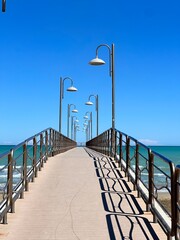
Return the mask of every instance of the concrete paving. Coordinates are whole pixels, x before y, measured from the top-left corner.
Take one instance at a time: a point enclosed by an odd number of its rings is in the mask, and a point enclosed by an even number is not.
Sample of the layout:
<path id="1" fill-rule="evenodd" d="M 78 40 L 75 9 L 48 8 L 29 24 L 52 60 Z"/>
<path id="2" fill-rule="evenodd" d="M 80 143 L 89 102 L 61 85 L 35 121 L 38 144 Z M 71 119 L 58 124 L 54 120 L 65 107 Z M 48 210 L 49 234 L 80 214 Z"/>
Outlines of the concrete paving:
<path id="1" fill-rule="evenodd" d="M 132 239 L 136 240 L 155 239 L 168 239 L 158 224 L 152 222 L 152 215 L 148 212 L 144 212 L 145 205 L 141 198 L 137 198 L 137 193 L 133 191 L 131 185 L 124 176 L 124 173 L 115 168 L 115 163 L 98 153 L 88 149 L 80 148 L 75 148 L 54 157 L 49 158 L 43 169 L 39 173 L 34 183 L 30 183 L 30 187 L 29 191 L 25 193 L 24 199 L 17 199 L 15 207 L 15 213 L 8 213 L 8 225 L 0 224 L 0 239 L 7 240 L 80 240 Z"/>

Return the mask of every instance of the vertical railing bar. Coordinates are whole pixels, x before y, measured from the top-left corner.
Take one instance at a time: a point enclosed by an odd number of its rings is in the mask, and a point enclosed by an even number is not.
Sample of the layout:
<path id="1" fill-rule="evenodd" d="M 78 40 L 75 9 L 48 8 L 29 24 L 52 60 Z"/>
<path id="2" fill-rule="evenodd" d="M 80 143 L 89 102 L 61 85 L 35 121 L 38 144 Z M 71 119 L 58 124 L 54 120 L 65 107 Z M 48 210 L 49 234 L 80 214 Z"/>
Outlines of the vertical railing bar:
<path id="1" fill-rule="evenodd" d="M 110 130 L 108 130 L 108 151 L 107 149 L 108 153 L 108 156 L 110 156 Z"/>
<path id="2" fill-rule="evenodd" d="M 150 209 L 153 203 L 154 199 L 154 183 L 153 185 L 154 179 L 154 166 L 153 168 L 154 160 L 154 156 L 151 151 L 152 150 L 148 148 L 148 152 L 149 168 L 149 180 L 148 178 L 149 189 L 148 187 L 149 191 L 148 204 L 146 205 L 147 209 L 145 210 L 150 211 Z M 155 214 L 153 214 L 154 218 L 154 222 L 157 222 L 157 218 L 156 218 Z"/>
<path id="3" fill-rule="evenodd" d="M 121 169 L 122 170 L 123 169 L 122 164 L 122 157 L 123 159 L 122 153 L 123 155 L 122 148 L 122 133 L 120 133 L 120 149 L 119 162 Z"/>
<path id="4" fill-rule="evenodd" d="M 25 141 L 25 143 L 23 145 L 23 184 L 22 182 L 23 186 L 23 192 L 21 194 L 21 198 L 24 198 L 24 190 L 27 191 L 28 191 L 28 187 L 27 174 L 27 141 Z"/>
<path id="5" fill-rule="evenodd" d="M 137 190 L 137 188 L 139 177 L 139 145 L 136 139 L 135 143 L 136 147 L 135 152 L 136 150 L 135 155 L 135 179 L 134 190 Z"/>
<path id="6" fill-rule="evenodd" d="M 9 208 L 9 205 L 11 209 L 11 213 L 13 209 L 12 195 L 13 191 L 13 150 L 11 149 L 9 154 L 8 155 L 8 167 L 7 182 L 8 182 L 7 187 L 7 193 L 6 208 Z M 7 211 L 3 217 L 3 224 L 7 224 Z"/>
<path id="7" fill-rule="evenodd" d="M 117 159 L 118 167 L 119 169 L 120 167 L 120 163 L 121 159 L 120 154 L 121 150 L 120 152 L 120 134 L 121 133 L 117 132 L 118 137 L 117 135 L 118 140 L 117 138 L 118 142 L 117 145 L 118 146 L 117 151 L 117 157 L 118 161 Z"/>
<path id="8" fill-rule="evenodd" d="M 180 191 L 179 193 L 180 189 L 180 165 L 177 165 L 176 167 L 175 174 L 176 190 L 176 195 L 175 206 L 176 208 L 175 215 L 176 213 L 175 218 L 175 239 L 178 240 L 180 239 L 180 208 L 179 210 L 180 206 Z"/>
<path id="9" fill-rule="evenodd" d="M 113 153 L 114 149 L 113 150 L 114 141 L 113 137 L 114 137 L 113 133 L 113 129 L 111 127 L 111 147 L 110 156 L 113 157 Z"/>
<path id="10" fill-rule="evenodd" d="M 38 176 L 37 163 L 37 144 L 36 135 L 33 139 L 33 176 L 32 180 L 34 183 L 34 178 Z"/>
<path id="11" fill-rule="evenodd" d="M 128 177 L 128 182 L 129 180 L 129 176 L 128 172 L 130 163 L 129 161 L 130 161 L 129 155 L 130 145 L 130 139 L 127 135 L 126 138 L 126 169 L 125 176 Z"/>
<path id="12" fill-rule="evenodd" d="M 7 191 L 8 197 L 8 207 L 9 205 L 11 209 L 11 213 L 14 213 L 15 211 L 15 205 L 13 201 L 13 158 L 14 152 L 12 148 L 10 151 L 10 154 L 8 156 L 8 187 Z"/>
<path id="13" fill-rule="evenodd" d="M 176 228 L 176 193 L 177 195 L 176 188 L 176 176 L 175 165 L 171 162 L 170 164 L 169 162 L 171 177 L 171 219 L 172 217 L 171 222 L 171 231 L 170 235 L 173 236 L 175 236 Z"/>
<path id="14" fill-rule="evenodd" d="M 46 163 L 48 159 L 48 133 L 49 132 L 45 131 L 45 151 L 44 162 Z"/>
<path id="15" fill-rule="evenodd" d="M 114 139 L 114 147 L 115 145 L 114 152 L 114 160 L 117 164 L 117 132 L 115 129 L 113 134 L 114 136 L 113 135 Z"/>
<path id="16" fill-rule="evenodd" d="M 41 132 L 40 137 L 40 165 L 39 169 L 41 172 L 41 167 L 44 167 L 43 152 L 43 135 Z"/>

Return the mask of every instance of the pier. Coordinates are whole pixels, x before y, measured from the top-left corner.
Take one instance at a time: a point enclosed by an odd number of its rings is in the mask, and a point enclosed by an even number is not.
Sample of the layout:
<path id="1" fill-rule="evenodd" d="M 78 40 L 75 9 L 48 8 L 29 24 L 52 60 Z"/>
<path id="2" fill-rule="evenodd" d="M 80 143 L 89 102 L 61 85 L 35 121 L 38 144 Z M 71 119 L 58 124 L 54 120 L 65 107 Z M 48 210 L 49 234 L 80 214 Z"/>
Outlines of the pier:
<path id="1" fill-rule="evenodd" d="M 132 184 L 128 183 L 123 173 L 113 166 L 115 163 L 111 162 L 109 158 L 103 157 L 103 155 L 86 148 L 78 147 L 50 158 L 44 166 L 35 182 L 29 184 L 29 191 L 25 193 L 24 199 L 19 199 L 16 204 L 16 213 L 8 215 L 8 224 L 0 226 L 0 239 L 5 239 L 12 240 L 37 239 L 41 240 L 48 239 L 52 240 L 59 239 L 99 239 L 163 239 L 167 238 L 158 223 L 153 223 L 152 213 L 145 211 L 145 205 L 141 198 L 137 198 L 137 192 L 132 191 Z"/>
<path id="2" fill-rule="evenodd" d="M 140 173 L 137 174 L 131 167 L 131 162 L 133 158 L 137 157 L 135 164 L 139 164 L 138 159 L 140 143 L 136 142 L 135 146 L 131 143 L 134 139 L 116 130 L 114 136 L 111 128 L 102 134 L 86 143 L 87 147 L 77 147 L 75 142 L 52 129 L 46 129 L 46 130 L 30 138 L 18 145 L 8 153 L 0 156 L 1 160 L 6 157 L 8 161 L 6 168 L 7 172 L 7 182 L 4 186 L 4 192 L 1 191 L 1 212 L 0 239 L 11 240 L 17 239 L 22 240 L 26 239 L 33 240 L 44 240 L 99 239 L 179 239 L 179 219 L 178 190 L 179 183 L 177 177 L 171 176 L 171 180 L 177 182 L 169 188 L 165 182 L 164 188 L 170 191 L 170 209 L 165 209 L 158 193 L 159 190 L 154 182 L 153 186 L 150 182 L 154 179 L 150 164 L 148 169 L 150 177 L 148 185 L 144 184 Z M 149 152 L 149 162 L 155 167 L 155 152 Z M 23 159 L 22 168 L 17 168 L 16 162 Z M 17 171 L 21 174 L 18 181 L 14 176 Z M 22 148 L 21 154 L 17 156 L 16 151 Z M 134 148 L 136 154 L 132 155 L 130 148 Z M 171 174 L 179 174 L 178 168 Z M 148 147 L 141 145 L 145 148 L 149 151 Z M 125 154 L 127 159 L 124 159 L 124 150 Z M 134 168 L 139 171 L 137 166 Z M 141 169 L 141 174 L 144 170 L 145 169 Z M 176 188 L 178 192 L 174 192 Z M 163 161 L 168 160 L 164 158 Z"/>

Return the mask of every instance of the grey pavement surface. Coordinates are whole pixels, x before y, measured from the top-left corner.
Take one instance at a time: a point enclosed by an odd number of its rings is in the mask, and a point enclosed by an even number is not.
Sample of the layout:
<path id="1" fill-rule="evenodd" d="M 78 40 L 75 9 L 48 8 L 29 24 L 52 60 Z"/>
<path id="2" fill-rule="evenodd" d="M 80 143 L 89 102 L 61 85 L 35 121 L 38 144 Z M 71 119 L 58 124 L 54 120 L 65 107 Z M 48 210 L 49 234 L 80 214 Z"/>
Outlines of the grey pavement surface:
<path id="1" fill-rule="evenodd" d="M 115 163 L 108 158 L 98 153 L 91 150 L 78 147 L 50 158 L 39 173 L 34 183 L 30 183 L 30 187 L 29 191 L 25 193 L 24 199 L 17 199 L 15 206 L 15 213 L 8 213 L 8 224 L 4 225 L 0 223 L 0 239 L 7 240 L 97 240 L 118 239 L 116 240 L 127 239 L 141 240 L 150 239 L 168 239 L 161 228 L 157 223 L 153 223 L 151 213 L 145 212 L 145 205 L 142 199 L 137 198 L 137 194 L 124 176 L 124 173 L 117 168 Z"/>

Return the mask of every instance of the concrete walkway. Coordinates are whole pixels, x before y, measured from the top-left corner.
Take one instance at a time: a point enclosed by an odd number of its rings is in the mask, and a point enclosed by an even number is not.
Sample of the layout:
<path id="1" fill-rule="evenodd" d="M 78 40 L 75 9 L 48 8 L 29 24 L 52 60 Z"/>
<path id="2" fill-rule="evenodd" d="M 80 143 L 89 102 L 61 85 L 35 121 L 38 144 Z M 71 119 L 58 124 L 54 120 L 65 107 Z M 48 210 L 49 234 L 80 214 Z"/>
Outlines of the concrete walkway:
<path id="1" fill-rule="evenodd" d="M 39 174 L 34 183 L 30 183 L 30 187 L 29 191 L 25 193 L 24 199 L 17 199 L 15 207 L 15 214 L 8 213 L 8 225 L 0 224 L 0 239 L 12 240 L 95 240 L 118 239 L 116 240 L 127 239 L 141 240 L 150 239 L 158 239 L 165 240 L 166 236 L 158 224 L 152 223 L 152 217 L 150 213 L 144 212 L 145 206 L 142 200 L 136 197 L 137 193 L 131 191 L 132 187 L 124 177 L 124 173 L 115 168 L 115 163 L 111 162 L 107 157 L 104 157 L 100 154 L 91 150 L 82 148 L 76 148 L 69 151 L 48 159 L 47 163 Z"/>

